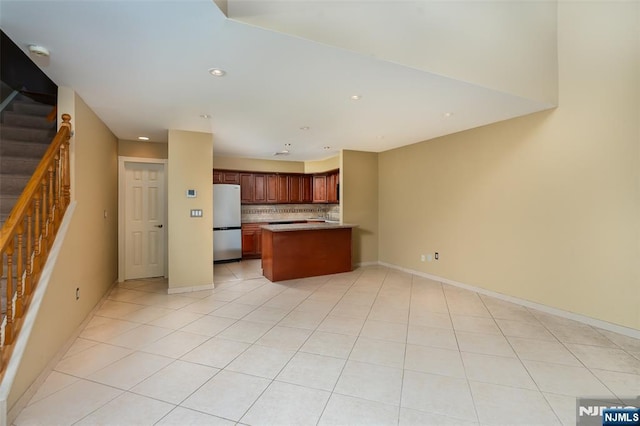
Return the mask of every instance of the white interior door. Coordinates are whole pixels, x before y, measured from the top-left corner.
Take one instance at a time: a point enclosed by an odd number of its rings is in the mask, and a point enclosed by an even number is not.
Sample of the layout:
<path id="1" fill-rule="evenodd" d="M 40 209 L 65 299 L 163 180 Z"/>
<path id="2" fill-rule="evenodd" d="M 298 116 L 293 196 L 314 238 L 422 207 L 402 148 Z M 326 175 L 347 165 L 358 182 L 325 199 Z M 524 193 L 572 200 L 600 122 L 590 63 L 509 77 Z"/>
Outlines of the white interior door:
<path id="1" fill-rule="evenodd" d="M 165 234 L 166 224 L 164 215 L 165 193 L 164 164 L 126 162 L 125 170 L 125 279 L 131 279 L 164 276 L 165 249 Z"/>

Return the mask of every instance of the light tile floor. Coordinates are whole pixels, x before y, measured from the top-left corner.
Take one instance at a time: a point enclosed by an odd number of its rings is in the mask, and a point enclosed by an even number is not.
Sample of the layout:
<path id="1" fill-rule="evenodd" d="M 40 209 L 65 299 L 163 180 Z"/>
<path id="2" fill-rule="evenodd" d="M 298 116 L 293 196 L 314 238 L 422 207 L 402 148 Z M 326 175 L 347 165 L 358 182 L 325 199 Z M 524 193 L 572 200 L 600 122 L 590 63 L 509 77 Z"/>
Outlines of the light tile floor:
<path id="1" fill-rule="evenodd" d="M 365 425 L 496 424 L 575 424 L 575 396 L 623 398 L 640 394 L 640 341 L 468 291 L 382 267 L 367 267 L 343 274 L 272 283 L 260 276 L 259 261 L 215 266 L 216 290 L 167 296 L 165 280 L 128 281 L 115 287 L 58 365 L 15 421 L 16 425 L 112 424 L 117 425 L 229 425 L 233 424 L 320 425 L 361 424 Z"/>

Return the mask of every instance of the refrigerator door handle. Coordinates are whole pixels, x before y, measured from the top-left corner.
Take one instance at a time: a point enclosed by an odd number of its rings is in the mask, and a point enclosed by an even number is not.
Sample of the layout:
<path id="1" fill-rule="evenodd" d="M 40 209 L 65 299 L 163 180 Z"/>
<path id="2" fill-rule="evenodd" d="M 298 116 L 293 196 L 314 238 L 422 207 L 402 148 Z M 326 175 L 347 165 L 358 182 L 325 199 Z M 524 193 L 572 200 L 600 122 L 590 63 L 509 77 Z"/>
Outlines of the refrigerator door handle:
<path id="1" fill-rule="evenodd" d="M 214 227 L 213 229 L 214 231 L 223 230 L 238 230 L 242 228 L 239 226 L 236 227 Z"/>

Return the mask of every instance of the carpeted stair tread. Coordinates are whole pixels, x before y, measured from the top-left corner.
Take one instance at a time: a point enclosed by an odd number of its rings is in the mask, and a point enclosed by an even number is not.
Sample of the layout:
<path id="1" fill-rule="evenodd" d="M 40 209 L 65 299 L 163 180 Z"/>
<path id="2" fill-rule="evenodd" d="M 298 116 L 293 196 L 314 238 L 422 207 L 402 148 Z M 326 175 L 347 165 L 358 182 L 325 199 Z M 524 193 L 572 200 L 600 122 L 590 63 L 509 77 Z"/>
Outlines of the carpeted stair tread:
<path id="1" fill-rule="evenodd" d="M 29 115 L 13 111 L 3 111 L 2 122 L 3 123 L 9 126 L 22 127 L 26 127 L 36 129 L 44 129 L 49 130 L 55 128 L 55 121 L 50 121 L 45 117 L 37 115 Z"/>
<path id="2" fill-rule="evenodd" d="M 0 126 L 0 138 L 3 139 L 27 141 L 37 143 L 49 144 L 55 135 L 55 129 L 35 129 L 11 126 L 2 124 Z"/>
<path id="3" fill-rule="evenodd" d="M 23 114 L 41 116 L 45 117 L 53 110 L 53 106 L 45 104 L 37 103 L 33 101 L 29 100 L 15 100 L 12 104 L 12 111 Z"/>
<path id="4" fill-rule="evenodd" d="M 0 180 L 6 175 L 11 175 L 15 174 L 20 175 L 32 175 L 40 162 L 39 158 L 16 156 L 0 156 Z"/>
<path id="5" fill-rule="evenodd" d="M 21 194 L 28 182 L 32 175 L 23 174 L 25 175 L 11 174 L 13 175 L 0 175 L 0 199 L 6 196 L 12 198 Z"/>
<path id="6" fill-rule="evenodd" d="M 0 157 L 7 156 L 17 156 L 35 158 L 41 159 L 48 148 L 49 144 L 16 140 L 0 139 Z"/>

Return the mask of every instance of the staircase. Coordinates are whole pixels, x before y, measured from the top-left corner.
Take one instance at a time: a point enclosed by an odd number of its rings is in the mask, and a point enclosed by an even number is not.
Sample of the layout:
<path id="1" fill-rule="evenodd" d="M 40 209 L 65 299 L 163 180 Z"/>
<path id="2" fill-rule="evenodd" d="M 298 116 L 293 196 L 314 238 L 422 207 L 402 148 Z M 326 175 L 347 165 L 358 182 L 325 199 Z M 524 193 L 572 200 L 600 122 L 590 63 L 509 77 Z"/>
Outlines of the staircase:
<path id="1" fill-rule="evenodd" d="M 53 110 L 53 106 L 34 101 L 19 93 L 0 114 L 0 228 L 2 228 L 12 209 L 35 170 L 56 133 L 56 125 L 55 120 L 51 121 L 47 118 Z M 2 257 L 3 274 L 0 274 L 0 305 L 4 317 L 6 304 L 6 279 L 7 268 L 6 259 Z M 12 273 L 15 281 L 16 275 L 16 266 L 14 262 Z"/>
<path id="2" fill-rule="evenodd" d="M 50 121 L 46 118 L 53 110 L 53 106 L 36 102 L 23 95 L 17 95 L 0 116 L 0 228 L 4 223 L 15 203 L 22 192 L 56 133 L 56 121 Z"/>

